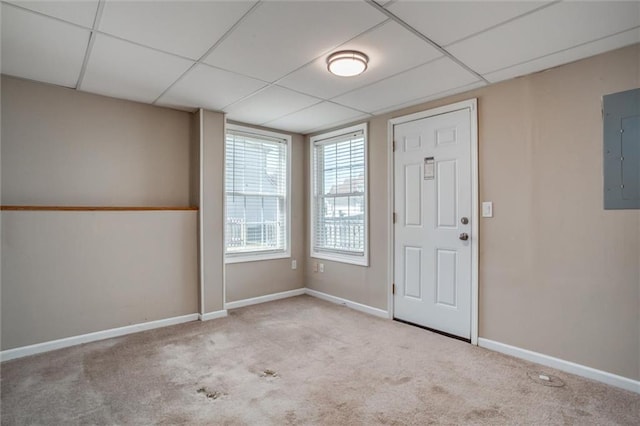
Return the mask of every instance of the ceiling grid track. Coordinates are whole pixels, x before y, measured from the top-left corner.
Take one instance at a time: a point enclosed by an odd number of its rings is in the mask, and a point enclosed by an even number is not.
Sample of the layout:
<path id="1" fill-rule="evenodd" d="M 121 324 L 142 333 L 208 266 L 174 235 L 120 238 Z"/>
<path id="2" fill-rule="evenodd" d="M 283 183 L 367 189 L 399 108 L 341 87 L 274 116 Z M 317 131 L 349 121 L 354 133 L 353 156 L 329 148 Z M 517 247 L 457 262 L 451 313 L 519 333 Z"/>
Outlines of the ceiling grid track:
<path id="1" fill-rule="evenodd" d="M 261 125 L 265 126 L 271 123 L 290 116 L 297 113 L 304 111 L 319 105 L 323 103 L 329 103 L 341 107 L 350 109 L 358 112 L 364 115 L 372 115 L 365 111 L 355 108 L 346 106 L 330 100 L 328 99 L 323 99 L 319 102 L 303 108 L 283 115 L 279 117 L 265 122 L 260 124 Z M 296 91 L 296 93 L 300 93 L 308 96 L 312 96 L 300 92 Z M 284 88 L 287 90 L 291 90 L 293 89 Z M 276 87 L 281 87 L 280 85 Z"/>
<path id="2" fill-rule="evenodd" d="M 449 96 L 475 89 L 484 86 L 484 83 L 480 81 L 476 81 L 471 83 L 431 94 L 425 97 L 421 97 L 409 100 L 401 103 L 388 106 L 371 112 L 372 116 L 382 115 L 385 114 L 415 105 L 428 102 Z"/>
<path id="3" fill-rule="evenodd" d="M 287 117 L 291 115 L 299 112 L 304 111 L 310 108 L 316 107 L 324 102 L 323 100 L 319 100 L 319 101 L 311 105 L 297 110 L 283 115 L 278 117 L 277 118 L 268 120 L 269 121 L 262 122 L 258 125 L 268 127 L 268 123 L 270 123 Z"/>
<path id="4" fill-rule="evenodd" d="M 25 7 L 18 4 L 8 2 L 2 0 L 0 3 L 4 6 L 10 7 L 28 13 L 36 15 L 57 21 L 63 23 L 71 25 L 75 27 L 90 30 L 93 29 L 87 26 L 78 24 L 55 16 L 50 15 L 34 10 Z"/>
<path id="5" fill-rule="evenodd" d="M 640 42 L 640 9 L 637 2 L 611 2 L 617 9 L 600 2 L 586 3 L 582 8 L 561 0 L 544 0 L 526 5 L 449 6 L 398 5 L 399 0 L 361 0 L 353 7 L 301 10 L 302 23 L 294 30 L 283 32 L 299 9 L 293 8 L 289 17 L 286 7 L 273 9 L 268 0 L 250 0 L 228 11 L 223 7 L 195 5 L 183 13 L 159 4 L 113 10 L 108 0 L 90 0 L 81 8 L 62 2 L 57 5 L 16 0 L 0 0 L 7 24 L 2 33 L 8 67 L 2 68 L 7 74 L 33 81 L 42 81 L 81 91 L 103 93 L 128 99 L 138 96 L 135 89 L 129 93 L 118 86 L 118 82 L 143 80 L 158 68 L 158 78 L 152 79 L 145 103 L 172 108 L 190 110 L 204 104 L 251 124 L 281 126 L 289 131 L 310 126 L 303 134 L 350 121 L 346 116 L 361 119 L 505 80 L 542 71 L 596 54 Z M 350 48 L 371 52 L 376 59 L 386 53 L 388 62 L 364 79 L 335 83 L 326 77 L 326 57 L 336 51 Z M 346 14 L 335 22 L 345 26 L 314 31 L 311 24 L 319 25 L 339 10 Z M 268 62 L 264 73 L 256 60 L 228 60 L 240 55 L 263 55 Z M 98 68 L 111 70 L 103 84 L 96 83 L 92 77 Z M 158 52 L 149 64 L 139 60 L 142 50 Z M 252 37 L 262 35 L 271 43 L 252 44 Z M 187 40 L 185 33 L 197 38 L 197 48 Z M 212 29 L 205 13 L 218 20 Z M 172 42 L 168 30 L 183 38 Z M 157 7 L 157 20 L 147 22 Z M 289 46 L 271 52 L 271 46 Z M 122 28 L 112 23 L 118 19 L 122 20 Z M 213 93 L 203 89 L 199 84 L 212 88 Z M 167 105 L 176 97 L 176 106 Z M 302 52 L 303 45 L 313 47 Z"/>
<path id="6" fill-rule="evenodd" d="M 277 85 L 281 81 L 290 75 L 300 70 L 305 67 L 310 65 L 317 60 L 323 57 L 347 44 L 357 39 L 362 36 L 374 31 L 385 25 L 391 21 L 391 19 L 387 19 L 373 26 L 345 41 L 324 52 L 320 55 L 312 59 L 306 63 L 288 73 L 281 77 L 273 81 L 272 84 Z"/>
<path id="7" fill-rule="evenodd" d="M 87 47 L 75 89 L 80 90 L 85 75 L 89 60 L 95 40 L 97 31 L 105 4 L 105 0 L 99 0 L 98 5 L 96 13 L 89 38 Z"/>
<path id="8" fill-rule="evenodd" d="M 94 32 L 97 34 L 101 35 L 117 40 L 133 45 L 157 52 L 167 55 L 173 56 L 178 58 L 190 61 L 194 61 L 193 59 L 179 54 L 164 50 L 151 46 L 131 40 L 112 34 L 102 31 L 96 29 Z"/>
<path id="9" fill-rule="evenodd" d="M 318 56 L 314 58 L 288 73 L 269 83 L 265 86 L 227 105 L 222 108 L 223 111 L 230 107 L 247 99 L 271 87 L 277 87 L 304 95 L 319 99 L 322 101 L 315 104 L 274 119 L 267 122 L 275 121 L 279 119 L 311 107 L 330 99 L 324 98 L 319 98 L 319 97 L 283 86 L 280 86 L 278 83 L 290 75 L 310 65 L 317 60 L 325 56 L 329 53 L 350 42 L 364 35 L 377 29 L 391 21 L 391 19 L 387 19 L 379 23 L 354 36 L 350 39 L 337 45 Z"/>
<path id="10" fill-rule="evenodd" d="M 542 59 L 564 52 L 569 51 L 576 48 L 588 45 L 592 43 L 604 40 L 608 38 L 613 37 L 634 30 L 640 30 L 640 25 L 635 27 L 629 28 L 610 34 L 594 39 L 588 40 L 582 43 L 578 44 L 562 49 L 548 53 L 544 55 L 540 56 L 520 62 L 486 72 L 486 75 L 502 71 Z M 546 71 L 551 68 L 547 68 L 536 72 L 542 72 Z"/>
<path id="11" fill-rule="evenodd" d="M 255 3 L 248 11 L 237 20 L 231 28 L 230 28 L 202 55 L 181 75 L 158 96 L 152 103 L 154 105 L 173 87 L 179 82 L 194 68 L 199 64 L 203 64 L 208 66 L 208 64 L 204 64 L 202 61 L 218 47 L 240 24 L 262 4 L 262 0 Z M 222 69 L 222 68 L 215 67 L 215 68 Z"/>
<path id="12" fill-rule="evenodd" d="M 329 99 L 327 99 L 338 105 L 342 105 L 332 100 L 342 96 L 362 89 L 379 83 L 397 76 L 414 70 L 423 66 L 442 60 L 445 56 L 439 56 L 422 63 L 421 63 L 407 69 L 402 70 L 375 81 L 371 82 L 356 88 L 354 88 L 339 94 Z M 370 114 L 370 112 L 365 112 Z M 348 108 L 355 109 L 350 107 Z"/>
<path id="13" fill-rule="evenodd" d="M 489 31 L 507 24 L 511 22 L 515 21 L 546 8 L 558 3 L 563 0 L 555 0 L 541 6 L 524 13 L 516 15 L 511 18 L 504 21 L 499 22 L 494 25 L 488 27 L 474 33 L 468 35 L 457 40 L 455 40 L 445 45 L 446 48 L 453 45 L 467 40 Z"/>
<path id="14" fill-rule="evenodd" d="M 370 5 L 393 20 L 418 37 L 429 44 L 444 55 L 488 85 L 490 82 L 487 80 L 480 74 L 464 63 L 444 48 L 420 32 L 393 13 L 377 3 L 373 0 L 364 0 Z"/>
<path id="15" fill-rule="evenodd" d="M 0 4 L 23 11 L 27 13 L 39 16 L 72 26 L 90 31 L 94 34 L 97 34 L 147 49 L 152 50 L 167 55 L 193 62 L 193 58 L 178 54 L 141 43 L 109 33 L 99 30 L 97 24 L 91 27 L 83 25 L 63 19 L 34 10 L 23 7 L 18 4 L 10 3 L 4 0 L 0 0 Z M 202 62 L 201 59 L 212 51 L 212 46 L 204 56 L 195 62 L 217 69 L 262 81 L 268 84 L 269 82 L 234 71 Z M 222 37 L 214 46 L 217 47 L 222 40 Z M 102 8 L 107 0 L 98 0 L 103 4 Z M 226 32 L 223 38 L 226 38 L 228 34 Z M 259 0 L 256 5 L 263 2 Z M 102 16 L 102 9 L 99 15 Z"/>

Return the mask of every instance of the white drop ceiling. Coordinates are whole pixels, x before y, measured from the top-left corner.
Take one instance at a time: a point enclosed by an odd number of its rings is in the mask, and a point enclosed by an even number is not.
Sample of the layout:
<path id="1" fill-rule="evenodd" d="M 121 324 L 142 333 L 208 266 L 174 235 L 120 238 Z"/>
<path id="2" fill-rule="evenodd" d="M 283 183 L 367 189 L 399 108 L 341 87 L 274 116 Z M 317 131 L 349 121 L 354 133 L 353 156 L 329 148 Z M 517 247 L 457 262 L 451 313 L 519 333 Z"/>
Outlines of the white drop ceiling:
<path id="1" fill-rule="evenodd" d="M 113 0 L 47 1 L 2 1 L 2 73 L 98 94 L 186 110 L 201 108 L 224 111 L 229 119 L 301 133 L 309 133 L 527 74 L 640 42 L 640 1 L 494 1 L 251 1 L 117 1 Z M 326 58 L 332 51 L 355 48 L 370 56 L 369 69 L 361 76 L 346 78 L 336 77 L 326 72 Z"/>

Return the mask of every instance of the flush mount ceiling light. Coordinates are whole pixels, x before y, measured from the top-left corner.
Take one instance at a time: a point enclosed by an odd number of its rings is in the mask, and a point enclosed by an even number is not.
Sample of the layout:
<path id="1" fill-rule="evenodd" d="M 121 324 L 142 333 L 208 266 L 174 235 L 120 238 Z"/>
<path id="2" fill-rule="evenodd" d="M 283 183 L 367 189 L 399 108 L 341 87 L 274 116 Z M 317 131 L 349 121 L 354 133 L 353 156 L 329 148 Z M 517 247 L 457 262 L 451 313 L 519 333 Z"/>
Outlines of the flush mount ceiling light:
<path id="1" fill-rule="evenodd" d="M 347 51 L 341 51 L 331 54 L 327 59 L 328 70 L 335 75 L 345 77 L 355 76 L 364 72 L 367 68 L 369 58 L 364 53 L 349 50 Z"/>

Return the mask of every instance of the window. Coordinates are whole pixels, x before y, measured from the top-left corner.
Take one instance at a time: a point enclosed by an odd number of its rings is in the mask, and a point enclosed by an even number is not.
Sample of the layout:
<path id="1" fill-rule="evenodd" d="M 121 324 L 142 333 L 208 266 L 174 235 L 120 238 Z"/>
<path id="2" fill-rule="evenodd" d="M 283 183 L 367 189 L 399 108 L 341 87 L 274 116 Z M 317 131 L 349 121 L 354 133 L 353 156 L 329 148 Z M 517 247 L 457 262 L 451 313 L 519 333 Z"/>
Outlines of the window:
<path id="1" fill-rule="evenodd" d="M 313 257 L 367 266 L 368 262 L 367 154 L 367 123 L 318 136 L 311 137 L 312 190 L 311 251 Z"/>
<path id="2" fill-rule="evenodd" d="M 289 238 L 289 157 L 291 137 L 285 135 L 232 125 L 227 125 L 225 152 L 225 206 L 226 214 L 225 237 L 225 257 L 227 263 L 290 257 Z"/>

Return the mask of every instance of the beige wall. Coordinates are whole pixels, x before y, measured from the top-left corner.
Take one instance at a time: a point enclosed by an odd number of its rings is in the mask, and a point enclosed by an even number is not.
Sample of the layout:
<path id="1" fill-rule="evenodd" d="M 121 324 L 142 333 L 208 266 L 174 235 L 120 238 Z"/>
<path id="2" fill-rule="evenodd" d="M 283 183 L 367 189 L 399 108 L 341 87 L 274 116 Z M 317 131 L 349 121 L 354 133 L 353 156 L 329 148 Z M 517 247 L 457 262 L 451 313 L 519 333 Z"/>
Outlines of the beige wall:
<path id="1" fill-rule="evenodd" d="M 188 145 L 191 119 L 189 113 L 74 91 L 65 88 L 2 76 L 2 203 L 29 205 L 152 205 L 176 206 L 189 204 L 189 178 L 190 162 Z"/>
<path id="2" fill-rule="evenodd" d="M 51 212 L 3 211 L 1 215 L 2 229 L 2 266 L 1 345 L 2 350 L 133 324 L 196 313 L 197 309 L 197 280 L 196 245 L 197 213 L 193 211 L 125 212 Z"/>
<path id="3" fill-rule="evenodd" d="M 196 313 L 198 308 L 197 211 L 96 212 L 2 211 L 1 348 L 5 349 L 137 323 Z M 2 205 L 186 206 L 190 203 L 191 147 L 190 141 L 192 114 L 84 93 L 64 88 L 2 76 L 2 144 L 1 149 Z"/>
<path id="4" fill-rule="evenodd" d="M 302 273 L 308 287 L 385 310 L 387 302 L 387 119 L 474 97 L 479 98 L 480 199 L 495 202 L 495 216 L 480 223 L 480 336 L 640 380 L 640 211 L 603 211 L 602 206 L 602 124 L 600 105 L 601 95 L 640 86 L 640 46 L 636 45 L 541 73 L 377 117 L 369 124 L 370 242 L 370 268 L 325 261 L 325 273 L 314 273 L 306 238 L 294 238 L 307 255 L 297 271 L 291 271 L 289 260 L 230 265 L 227 272 L 229 301 L 293 288 Z M 85 214 L 45 213 L 2 212 L 2 349 L 117 326 L 196 311 L 195 213 Z M 91 95 L 2 76 L 2 204 L 184 205 L 193 200 L 193 140 L 194 118 L 187 113 Z M 205 313 L 223 309 L 222 203 L 223 115 L 204 111 L 204 160 L 205 166 L 203 211 L 205 222 Z M 304 193 L 292 218 L 308 217 L 308 163 L 295 191 Z M 308 142 L 304 143 L 304 163 L 308 162 Z M 132 258 L 150 267 L 144 272 Z M 28 314 L 36 319 L 22 327 Z M 53 242 L 63 244 L 53 251 Z"/>
<path id="5" fill-rule="evenodd" d="M 304 163 L 305 141 L 301 135 L 283 132 L 292 136 L 291 158 L 291 257 L 282 259 L 227 264 L 225 280 L 226 288 L 226 301 L 231 302 L 296 289 L 304 287 L 305 239 L 304 203 L 307 192 L 304 183 Z M 297 270 L 291 270 L 291 263 L 293 259 L 297 259 Z M 240 123 L 236 123 L 245 126 L 257 128 L 256 126 L 250 126 Z M 280 132 L 272 129 L 266 129 L 271 131 Z"/>
<path id="6" fill-rule="evenodd" d="M 387 306 L 387 202 L 387 123 L 388 119 L 466 99 L 477 97 L 479 105 L 479 139 L 480 199 L 494 201 L 494 216 L 480 222 L 480 336 L 635 379 L 640 379 L 640 214 L 639 210 L 607 211 L 603 210 L 601 97 L 606 94 L 640 87 L 640 44 L 557 68 L 374 118 L 369 127 L 370 230 L 371 268 L 366 268 L 325 261 L 325 274 L 312 272 L 312 259 L 307 260 L 307 287 L 383 309 Z"/>
<path id="7" fill-rule="evenodd" d="M 171 206 L 199 205 L 203 216 L 203 314 L 224 309 L 223 204 L 224 114 L 208 111 L 202 111 L 202 153 L 200 149 L 201 115 L 161 108 L 79 92 L 65 88 L 2 76 L 2 204 L 22 205 Z M 13 228 L 2 236 L 2 318 L 3 349 L 101 330 L 108 328 L 199 311 L 198 218 L 195 212 L 174 213 L 176 219 L 158 222 L 172 213 L 142 212 L 136 214 L 21 212 L 3 212 L 2 225 Z M 298 270 L 291 270 L 290 259 L 229 265 L 228 289 L 230 301 L 304 287 L 303 141 L 301 135 L 293 135 L 292 188 L 292 258 L 299 259 Z M 145 303 L 158 295 L 139 296 L 154 291 L 151 279 L 157 279 L 163 299 L 150 308 Z M 132 252 L 148 255 L 145 276 L 132 261 Z M 139 221 L 149 225 L 128 235 L 115 232 L 114 228 L 130 230 Z M 17 321 L 21 313 L 30 312 L 37 305 L 39 314 L 30 321 Z M 200 155 L 203 160 L 203 200 L 199 199 L 200 179 Z M 102 283 L 110 284 L 109 297 L 100 305 L 104 290 Z M 56 318 L 56 323 L 45 327 L 39 323 L 46 317 Z M 79 305 L 85 299 L 94 317 L 86 319 L 87 308 Z M 93 232 L 80 235 L 78 230 L 87 227 Z M 47 300 L 54 298 L 58 303 L 48 305 Z M 50 247 L 59 242 L 56 252 Z"/>

